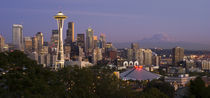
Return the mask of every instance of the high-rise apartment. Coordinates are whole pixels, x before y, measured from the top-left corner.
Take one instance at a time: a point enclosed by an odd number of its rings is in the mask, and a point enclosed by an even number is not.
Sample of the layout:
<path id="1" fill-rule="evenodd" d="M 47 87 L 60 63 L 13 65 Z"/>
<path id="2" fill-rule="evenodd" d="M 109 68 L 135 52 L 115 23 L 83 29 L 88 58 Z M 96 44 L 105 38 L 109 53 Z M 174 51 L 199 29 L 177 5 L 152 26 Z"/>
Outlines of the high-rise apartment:
<path id="1" fill-rule="evenodd" d="M 145 49 L 144 54 L 144 65 L 152 65 L 152 51 L 149 49 Z"/>
<path id="2" fill-rule="evenodd" d="M 183 61 L 184 55 L 184 48 L 178 47 L 176 47 L 172 49 L 172 62 L 174 66 L 178 66 L 181 61 Z"/>

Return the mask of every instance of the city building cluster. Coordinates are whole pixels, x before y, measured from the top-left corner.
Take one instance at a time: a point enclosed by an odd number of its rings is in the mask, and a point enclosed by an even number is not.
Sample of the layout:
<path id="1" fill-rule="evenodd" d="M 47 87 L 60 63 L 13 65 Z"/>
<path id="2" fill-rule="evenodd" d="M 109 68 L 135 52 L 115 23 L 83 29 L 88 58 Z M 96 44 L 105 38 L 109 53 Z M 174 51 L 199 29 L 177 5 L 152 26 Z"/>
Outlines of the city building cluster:
<path id="1" fill-rule="evenodd" d="M 135 68 L 123 73 L 119 77 L 135 80 L 156 79 L 161 76 L 165 76 L 165 81 L 170 83 L 176 88 L 183 87 L 191 80 L 195 78 L 190 76 L 189 77 L 189 73 L 198 72 L 210 72 L 210 59 L 203 55 L 185 55 L 185 51 L 184 48 L 178 47 L 173 48 L 170 53 L 161 54 L 165 51 L 161 49 L 146 49 L 140 48 L 138 43 L 131 43 L 131 48 L 118 49 L 113 46 L 112 42 L 107 42 L 105 34 L 101 33 L 99 37 L 94 35 L 94 30 L 90 27 L 86 29 L 86 34 L 78 33 L 75 39 L 75 22 L 68 22 L 68 27 L 66 31 L 66 37 L 63 41 L 63 31 L 64 21 L 67 17 L 61 11 L 53 17 L 57 20 L 58 29 L 52 30 L 51 34 L 50 41 L 48 42 L 44 40 L 44 36 L 42 32 L 37 32 L 34 36 L 30 37 L 29 36 L 23 37 L 23 25 L 17 24 L 12 24 L 12 43 L 6 44 L 4 37 L 0 34 L 0 52 L 7 51 L 11 51 L 18 50 L 23 51 L 32 59 L 37 61 L 37 63 L 43 65 L 43 67 L 48 67 L 56 70 L 62 68 L 66 66 L 73 66 L 86 67 L 100 64 L 105 65 L 116 68 L 117 70 L 121 70 L 131 68 Z M 154 52 L 158 50 L 161 50 L 161 52 Z M 135 69 L 139 67 L 141 71 Z M 148 73 L 152 71 L 154 73 Z"/>
<path id="2" fill-rule="evenodd" d="M 36 60 L 38 63 L 43 65 L 43 67 L 49 67 L 54 69 L 63 68 L 64 66 L 73 65 L 77 65 L 81 67 L 85 67 L 90 66 L 97 64 L 97 62 L 102 60 L 103 59 L 109 59 L 109 56 L 114 54 L 116 50 L 112 44 L 111 42 L 106 42 L 106 38 L 104 33 L 101 33 L 99 37 L 94 35 L 94 30 L 90 27 L 86 30 L 86 34 L 80 33 L 78 33 L 76 39 L 75 36 L 75 27 L 74 29 L 75 23 L 73 22 L 68 22 L 68 27 L 66 31 L 66 37 L 64 41 L 63 38 L 62 33 L 63 31 L 64 19 L 68 17 L 63 14 L 63 13 L 59 12 L 58 14 L 53 17 L 57 20 L 58 25 L 58 29 L 52 30 L 52 34 L 49 42 L 48 42 L 44 40 L 44 36 L 42 32 L 38 32 L 32 37 L 28 37 L 30 36 L 24 37 L 23 34 L 23 25 L 19 24 L 13 24 L 12 29 L 12 33 L 13 37 L 12 39 L 12 43 L 6 44 L 5 43 L 5 39 L 0 34 L 0 51 L 11 51 L 18 50 L 23 51 L 32 59 Z"/>

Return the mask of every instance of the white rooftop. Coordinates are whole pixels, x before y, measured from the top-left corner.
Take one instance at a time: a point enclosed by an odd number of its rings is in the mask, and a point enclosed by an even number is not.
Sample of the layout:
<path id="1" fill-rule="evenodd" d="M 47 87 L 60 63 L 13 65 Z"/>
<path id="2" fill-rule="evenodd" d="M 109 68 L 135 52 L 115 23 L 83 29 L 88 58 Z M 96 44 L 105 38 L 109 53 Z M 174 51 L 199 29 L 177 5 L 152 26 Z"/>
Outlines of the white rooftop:
<path id="1" fill-rule="evenodd" d="M 150 81 L 154 79 L 159 79 L 160 77 L 160 75 L 153 73 L 150 72 L 145 70 L 146 69 L 141 68 L 143 69 L 139 69 L 133 68 L 131 69 L 130 69 L 120 74 L 120 77 L 124 80 L 140 80 L 138 81 L 145 80 L 150 80 Z"/>

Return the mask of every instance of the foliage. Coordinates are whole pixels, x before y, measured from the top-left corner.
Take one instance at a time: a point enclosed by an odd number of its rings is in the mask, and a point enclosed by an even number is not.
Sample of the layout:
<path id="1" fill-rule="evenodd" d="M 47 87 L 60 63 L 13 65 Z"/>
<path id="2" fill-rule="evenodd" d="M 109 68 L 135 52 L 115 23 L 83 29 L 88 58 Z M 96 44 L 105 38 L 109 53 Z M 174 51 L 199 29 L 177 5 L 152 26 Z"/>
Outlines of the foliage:
<path id="1" fill-rule="evenodd" d="M 140 98 L 169 98 L 169 97 L 158 89 L 156 88 L 148 88 L 150 89 L 146 89 L 143 93 L 142 91 Z"/>
<path id="2" fill-rule="evenodd" d="M 0 97 L 4 98 L 9 97 L 30 97 L 34 98 L 41 97 L 56 97 L 63 96 L 63 98 L 65 94 L 64 86 L 62 83 L 57 80 L 57 76 L 55 72 L 53 72 L 46 68 L 42 68 L 42 66 L 37 64 L 36 63 L 36 62 L 30 59 L 23 53 L 19 51 L 15 51 L 13 52 L 8 52 L 0 53 L 0 66 L 1 70 L 0 79 Z"/>
<path id="3" fill-rule="evenodd" d="M 146 88 L 141 92 L 134 90 L 131 85 L 125 81 L 118 79 L 113 73 L 114 69 L 107 68 L 102 64 L 96 67 L 85 68 L 73 67 L 69 66 L 57 71 L 53 71 L 48 68 L 43 68 L 42 65 L 38 65 L 35 61 L 28 58 L 25 54 L 20 51 L 16 51 L 12 52 L 6 52 L 0 53 L 0 98 L 17 98 L 21 97 L 32 98 L 48 97 L 57 98 L 140 98 L 164 98 L 173 97 L 174 92 L 172 87 L 168 84 L 159 80 L 149 82 L 147 81 L 141 82 L 137 81 L 133 81 L 136 86 L 142 87 Z"/>
<path id="4" fill-rule="evenodd" d="M 198 78 L 194 79 L 196 80 L 190 81 L 190 97 L 191 97 L 194 98 L 192 97 L 197 98 L 210 98 L 210 92 L 209 94 L 210 88 L 210 87 L 205 87 L 205 83 L 199 76 Z"/>
<path id="5" fill-rule="evenodd" d="M 28 58 L 25 54 L 20 51 L 16 51 L 12 52 L 8 52 L 0 53 L 0 67 L 1 71 L 0 76 L 0 98 L 21 97 L 32 98 L 43 97 L 64 98 L 62 97 L 77 98 L 112 98 L 121 97 L 119 98 L 127 97 L 131 97 L 135 95 L 132 89 L 128 87 L 127 83 L 118 79 L 112 74 L 113 70 L 97 68 L 89 68 L 67 67 L 62 69 L 58 71 L 52 71 L 47 68 L 43 68 L 42 65 L 39 65 L 34 61 Z"/>
<path id="6" fill-rule="evenodd" d="M 168 97 L 173 98 L 174 96 L 175 91 L 173 85 L 172 87 L 169 83 L 159 80 L 154 80 L 150 82 L 149 81 L 147 88 L 146 86 L 145 90 L 153 88 L 157 88 L 159 90 L 163 93 L 167 95 Z"/>

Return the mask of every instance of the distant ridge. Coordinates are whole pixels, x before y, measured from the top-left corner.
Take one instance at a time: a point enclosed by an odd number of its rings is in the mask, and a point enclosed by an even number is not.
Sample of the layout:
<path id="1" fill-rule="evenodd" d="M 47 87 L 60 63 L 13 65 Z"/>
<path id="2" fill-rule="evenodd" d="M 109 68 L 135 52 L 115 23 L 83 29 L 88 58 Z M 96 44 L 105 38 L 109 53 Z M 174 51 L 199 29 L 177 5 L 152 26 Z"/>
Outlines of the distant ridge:
<path id="1" fill-rule="evenodd" d="M 174 46 L 179 46 L 185 48 L 185 49 L 196 50 L 210 50 L 210 45 L 203 44 L 197 43 L 187 42 L 181 41 L 177 41 L 171 38 L 170 39 L 167 35 L 160 33 L 162 34 L 156 34 L 150 38 L 147 38 L 137 41 L 134 42 L 139 43 L 140 48 L 163 48 L 170 49 L 176 47 Z M 114 43 L 115 47 L 118 48 L 130 48 L 130 46 L 131 42 L 125 42 L 123 43 Z"/>

